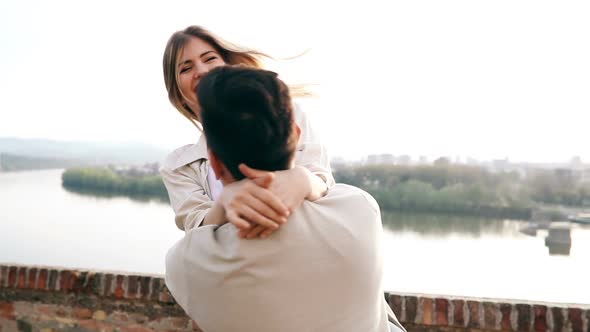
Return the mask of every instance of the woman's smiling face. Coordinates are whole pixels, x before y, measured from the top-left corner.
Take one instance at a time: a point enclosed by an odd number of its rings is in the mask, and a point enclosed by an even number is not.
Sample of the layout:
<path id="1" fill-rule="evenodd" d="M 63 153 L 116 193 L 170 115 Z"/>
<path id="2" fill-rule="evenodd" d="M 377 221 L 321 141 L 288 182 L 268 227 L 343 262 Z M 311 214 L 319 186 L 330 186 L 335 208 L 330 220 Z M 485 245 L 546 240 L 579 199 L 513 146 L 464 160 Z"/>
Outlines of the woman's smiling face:
<path id="1" fill-rule="evenodd" d="M 178 79 L 178 85 L 185 102 L 198 117 L 199 108 L 195 92 L 195 89 L 202 77 L 212 69 L 226 64 L 222 57 L 211 45 L 199 38 L 195 37 L 191 37 L 184 47 L 178 58 L 176 70 Z"/>

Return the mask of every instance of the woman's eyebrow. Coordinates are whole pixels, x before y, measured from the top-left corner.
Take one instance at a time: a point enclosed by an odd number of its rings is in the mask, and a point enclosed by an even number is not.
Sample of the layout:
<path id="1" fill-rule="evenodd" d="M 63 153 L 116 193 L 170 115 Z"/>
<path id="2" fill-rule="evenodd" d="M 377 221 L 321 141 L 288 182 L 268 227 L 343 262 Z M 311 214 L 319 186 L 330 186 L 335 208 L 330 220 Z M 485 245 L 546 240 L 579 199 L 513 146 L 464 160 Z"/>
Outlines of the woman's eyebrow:
<path id="1" fill-rule="evenodd" d="M 215 54 L 217 53 L 213 50 L 208 50 L 210 51 L 207 51 L 201 54 L 200 57 L 203 57 L 210 53 L 215 53 Z"/>
<path id="2" fill-rule="evenodd" d="M 181 63 L 179 63 L 177 67 L 180 67 L 188 63 L 190 63 L 193 61 L 191 60 L 186 60 L 182 61 Z"/>

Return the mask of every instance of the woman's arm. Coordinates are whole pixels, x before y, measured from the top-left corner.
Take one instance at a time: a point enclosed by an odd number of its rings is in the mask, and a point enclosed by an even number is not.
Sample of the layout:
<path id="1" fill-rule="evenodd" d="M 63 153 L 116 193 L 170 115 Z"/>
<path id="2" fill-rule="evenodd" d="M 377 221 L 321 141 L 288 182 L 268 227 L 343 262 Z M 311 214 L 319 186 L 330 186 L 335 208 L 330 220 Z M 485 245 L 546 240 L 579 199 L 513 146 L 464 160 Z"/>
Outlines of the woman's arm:
<path id="1" fill-rule="evenodd" d="M 327 148 L 322 144 L 319 133 L 315 130 L 306 114 L 296 102 L 294 105 L 294 114 L 296 122 L 301 130 L 301 134 L 295 157 L 295 164 L 305 167 L 312 173 L 319 177 L 326 184 L 328 188 L 335 184 L 330 165 L 330 160 Z"/>
<path id="2" fill-rule="evenodd" d="M 247 229 L 251 227 L 251 223 L 263 225 L 272 229 L 276 229 L 280 223 L 285 223 L 288 210 L 274 194 L 268 189 L 273 181 L 274 175 L 260 178 L 256 180 L 242 180 L 225 187 L 218 201 L 212 201 L 205 191 L 203 182 L 208 180 L 188 165 L 175 168 L 163 166 L 160 170 L 163 181 L 168 191 L 171 205 L 175 213 L 175 220 L 178 228 L 186 231 L 201 225 L 220 225 L 230 221 L 240 229 Z"/>
<path id="3" fill-rule="evenodd" d="M 178 228 L 187 231 L 194 227 L 200 226 L 207 213 L 213 207 L 213 202 L 207 195 L 196 171 L 187 165 L 176 168 L 170 167 L 165 162 L 160 171 L 161 176 L 169 195 L 171 206 L 175 214 L 175 221 Z"/>

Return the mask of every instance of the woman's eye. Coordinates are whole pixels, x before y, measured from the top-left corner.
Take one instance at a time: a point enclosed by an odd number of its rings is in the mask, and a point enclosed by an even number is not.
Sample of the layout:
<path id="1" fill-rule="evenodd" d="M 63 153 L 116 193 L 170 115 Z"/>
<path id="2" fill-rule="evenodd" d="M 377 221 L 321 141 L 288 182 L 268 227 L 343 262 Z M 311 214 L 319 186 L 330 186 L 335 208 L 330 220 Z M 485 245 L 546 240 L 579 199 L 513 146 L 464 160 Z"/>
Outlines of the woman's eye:
<path id="1" fill-rule="evenodd" d="M 192 68 L 190 67 L 184 67 L 186 68 L 182 68 L 180 72 L 181 73 L 183 73 L 188 71 Z"/>
<path id="2" fill-rule="evenodd" d="M 215 56 L 213 56 L 208 58 L 204 61 L 206 62 L 210 62 L 218 58 Z"/>

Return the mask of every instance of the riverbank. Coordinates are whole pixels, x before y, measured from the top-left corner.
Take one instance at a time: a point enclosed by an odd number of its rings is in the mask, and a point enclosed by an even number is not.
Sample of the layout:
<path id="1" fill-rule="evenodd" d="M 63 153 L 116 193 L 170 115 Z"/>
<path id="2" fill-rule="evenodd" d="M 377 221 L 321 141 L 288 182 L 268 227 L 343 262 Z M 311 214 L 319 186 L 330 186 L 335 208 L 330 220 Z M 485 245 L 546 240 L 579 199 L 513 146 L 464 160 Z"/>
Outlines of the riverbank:
<path id="1" fill-rule="evenodd" d="M 127 196 L 135 199 L 144 200 L 154 199 L 166 202 L 168 201 L 168 195 L 165 187 L 159 175 L 153 173 L 125 172 L 117 171 L 116 169 L 107 167 L 95 168 L 73 168 L 65 170 L 62 176 L 62 184 L 65 189 L 78 193 L 85 194 L 90 194 L 104 197 L 121 196 Z"/>

